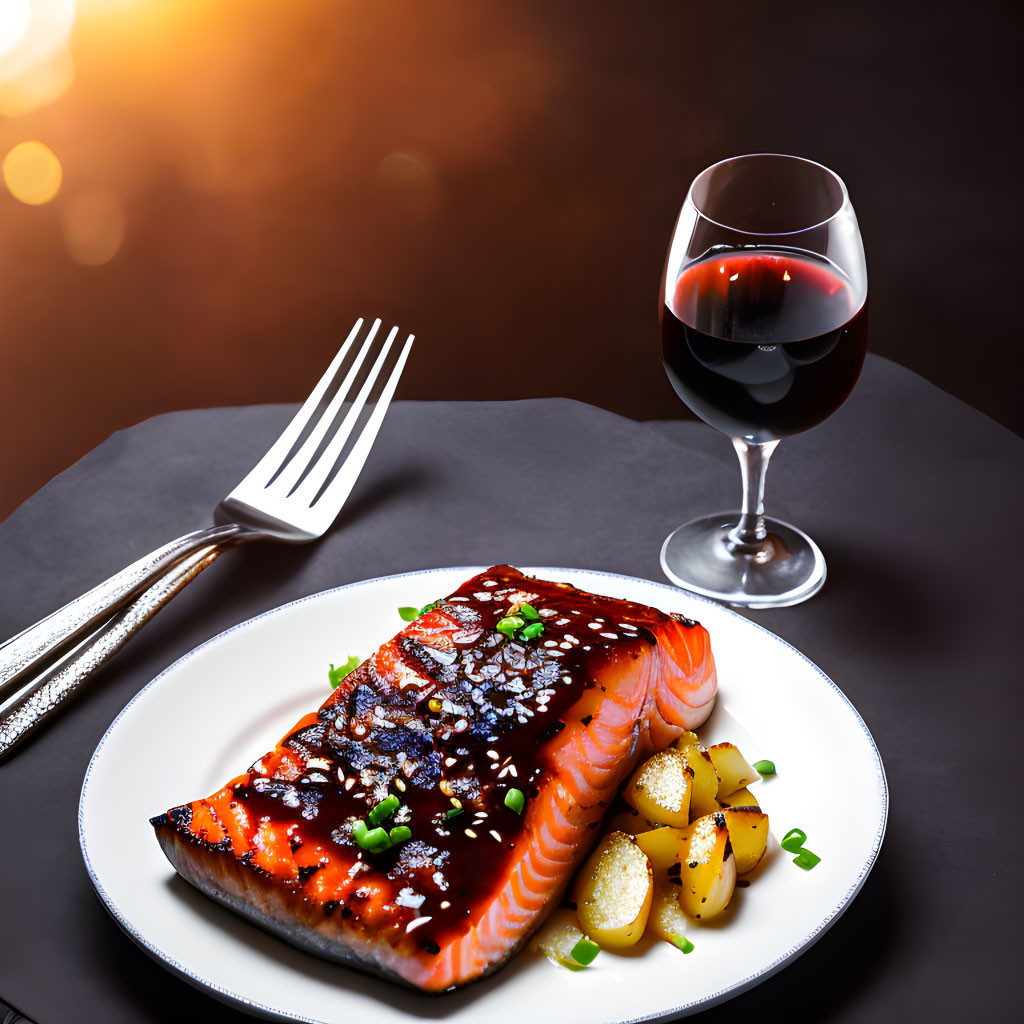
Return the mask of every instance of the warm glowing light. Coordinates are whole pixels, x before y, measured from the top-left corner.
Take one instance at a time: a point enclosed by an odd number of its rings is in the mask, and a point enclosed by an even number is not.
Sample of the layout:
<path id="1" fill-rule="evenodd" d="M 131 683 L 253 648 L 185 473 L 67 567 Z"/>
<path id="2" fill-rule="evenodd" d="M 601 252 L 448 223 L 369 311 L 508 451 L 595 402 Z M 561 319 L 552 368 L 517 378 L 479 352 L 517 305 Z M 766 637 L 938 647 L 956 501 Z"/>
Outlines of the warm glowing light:
<path id="1" fill-rule="evenodd" d="M 10 52 L 23 38 L 31 20 L 31 11 L 30 0 L 4 0 L 0 7 L 0 59 Z"/>
<path id="2" fill-rule="evenodd" d="M 383 157 L 378 163 L 375 170 L 375 175 L 379 181 L 400 185 L 408 185 L 412 186 L 429 184 L 432 176 L 423 159 L 406 152 L 392 152 Z"/>
<path id="3" fill-rule="evenodd" d="M 27 4 L 22 0 L 0 0 L 0 82 L 11 82 L 52 57 L 66 46 L 75 15 L 75 0 L 31 0 Z M 23 24 L 24 17 L 23 6 L 27 8 L 27 21 Z"/>
<path id="4" fill-rule="evenodd" d="M 63 213 L 63 223 L 65 242 L 69 253 L 76 262 L 88 266 L 100 266 L 111 261 L 120 248 L 124 238 L 127 219 L 122 205 L 117 196 L 110 192 L 97 191 L 78 194 L 68 204 Z"/>
<path id="5" fill-rule="evenodd" d="M 43 143 L 36 141 L 27 141 L 17 145 L 7 153 L 2 164 L 2 174 L 8 189 L 15 198 L 29 205 L 40 205 L 52 200 L 59 191 L 62 181 L 62 167 L 56 155 Z"/>
<path id="6" fill-rule="evenodd" d="M 12 79 L 0 82 L 0 115 L 12 117 L 24 114 L 55 101 L 67 91 L 74 79 L 74 67 L 69 50 L 63 49 L 44 62 L 36 65 Z"/>
<path id="7" fill-rule="evenodd" d="M 791 277 L 788 271 L 784 271 L 783 277 L 783 281 L 790 281 Z"/>

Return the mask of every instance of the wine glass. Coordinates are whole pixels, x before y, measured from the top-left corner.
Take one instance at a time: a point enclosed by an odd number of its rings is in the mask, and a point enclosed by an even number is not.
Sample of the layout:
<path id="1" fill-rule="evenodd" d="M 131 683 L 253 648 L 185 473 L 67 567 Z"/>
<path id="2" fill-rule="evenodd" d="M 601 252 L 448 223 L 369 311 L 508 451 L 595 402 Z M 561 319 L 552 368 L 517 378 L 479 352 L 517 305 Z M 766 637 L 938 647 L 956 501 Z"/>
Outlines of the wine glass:
<path id="1" fill-rule="evenodd" d="M 731 437 L 740 461 L 743 489 L 742 511 L 709 516 L 681 525 L 664 541 L 660 564 L 669 578 L 680 587 L 730 604 L 755 608 L 786 606 L 804 601 L 819 590 L 827 577 L 824 556 L 812 539 L 795 527 L 763 515 L 764 484 L 768 463 L 781 438 L 811 428 L 833 413 L 851 392 L 862 367 L 867 341 L 867 282 L 863 244 L 845 185 L 835 173 L 813 161 L 781 154 L 751 154 L 724 160 L 704 170 L 691 184 L 673 233 L 662 283 L 660 313 L 662 362 L 677 394 L 700 419 Z"/>

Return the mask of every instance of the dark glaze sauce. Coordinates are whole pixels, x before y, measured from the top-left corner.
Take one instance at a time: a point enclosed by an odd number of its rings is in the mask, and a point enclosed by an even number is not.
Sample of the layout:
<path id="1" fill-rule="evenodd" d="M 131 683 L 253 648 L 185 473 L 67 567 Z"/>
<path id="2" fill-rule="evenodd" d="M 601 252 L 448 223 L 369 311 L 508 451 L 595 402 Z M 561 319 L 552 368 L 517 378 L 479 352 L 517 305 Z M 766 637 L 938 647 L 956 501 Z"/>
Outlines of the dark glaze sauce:
<path id="1" fill-rule="evenodd" d="M 261 776 L 261 762 L 233 797 L 246 803 L 254 821 L 264 816 L 289 829 L 293 850 L 308 842 L 320 843 L 355 873 L 356 883 L 344 901 L 324 903 L 325 914 L 338 911 L 358 925 L 363 904 L 386 875 L 387 925 L 397 946 L 407 933 L 419 948 L 433 953 L 472 924 L 508 880 L 515 846 L 533 799 L 550 771 L 544 745 L 564 728 L 584 693 L 595 686 L 593 671 L 612 660 L 637 657 L 657 641 L 644 624 L 655 625 L 651 608 L 589 595 L 565 585 L 530 579 L 508 567 L 497 567 L 471 580 L 387 644 L 349 676 L 320 710 L 317 722 L 292 733 L 282 744 L 314 763 L 298 781 L 287 782 Z M 362 850 L 352 837 L 350 824 L 391 793 L 403 807 L 383 825 L 406 824 L 413 838 L 377 855 Z M 546 628 L 539 638 L 522 642 L 508 639 L 493 628 L 516 601 L 528 601 L 537 609 Z M 510 787 L 522 790 L 527 802 L 522 816 L 504 805 Z M 300 886 L 316 867 L 304 869 L 293 885 Z"/>

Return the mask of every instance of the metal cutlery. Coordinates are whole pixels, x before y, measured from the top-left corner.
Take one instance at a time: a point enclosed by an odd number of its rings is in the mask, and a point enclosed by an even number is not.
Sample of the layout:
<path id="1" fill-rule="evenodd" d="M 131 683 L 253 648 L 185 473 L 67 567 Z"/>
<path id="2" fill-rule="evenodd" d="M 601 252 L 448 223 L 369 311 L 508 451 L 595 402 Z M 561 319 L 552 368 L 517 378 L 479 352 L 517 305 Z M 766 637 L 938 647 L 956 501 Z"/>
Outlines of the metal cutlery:
<path id="1" fill-rule="evenodd" d="M 62 703 L 145 622 L 228 546 L 256 539 L 303 543 L 320 538 L 337 518 L 367 458 L 405 366 L 415 336 L 409 335 L 388 363 L 399 328 L 393 327 L 382 342 L 378 340 L 381 321 L 376 319 L 360 343 L 363 321 L 358 319 L 330 366 L 293 419 L 257 465 L 214 509 L 215 526 L 190 533 L 159 548 L 74 601 L 0 645 L 0 705 L 34 676 L 31 686 L 0 712 L 0 758 L 36 726 L 40 720 Z M 47 673 L 60 656 L 67 660 Z M 137 606 L 119 611 L 138 597 Z"/>

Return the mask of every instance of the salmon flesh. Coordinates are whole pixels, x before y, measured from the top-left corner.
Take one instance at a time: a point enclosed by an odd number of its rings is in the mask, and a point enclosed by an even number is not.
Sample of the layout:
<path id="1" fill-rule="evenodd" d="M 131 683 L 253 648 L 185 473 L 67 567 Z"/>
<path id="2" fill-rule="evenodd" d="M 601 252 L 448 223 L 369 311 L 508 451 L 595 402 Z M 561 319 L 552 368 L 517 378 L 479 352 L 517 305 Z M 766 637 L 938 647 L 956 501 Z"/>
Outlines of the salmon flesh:
<path id="1" fill-rule="evenodd" d="M 211 796 L 172 808 L 152 820 L 158 840 L 175 869 L 197 888 L 268 930 L 308 951 L 435 993 L 484 977 L 508 961 L 560 900 L 564 887 L 596 837 L 604 813 L 640 756 L 661 748 L 708 718 L 718 686 L 708 634 L 697 622 L 635 603 L 593 595 L 568 585 L 531 578 L 508 566 L 497 566 L 473 578 L 420 616 L 345 678 L 320 709 L 302 718 L 276 748 Z"/>

